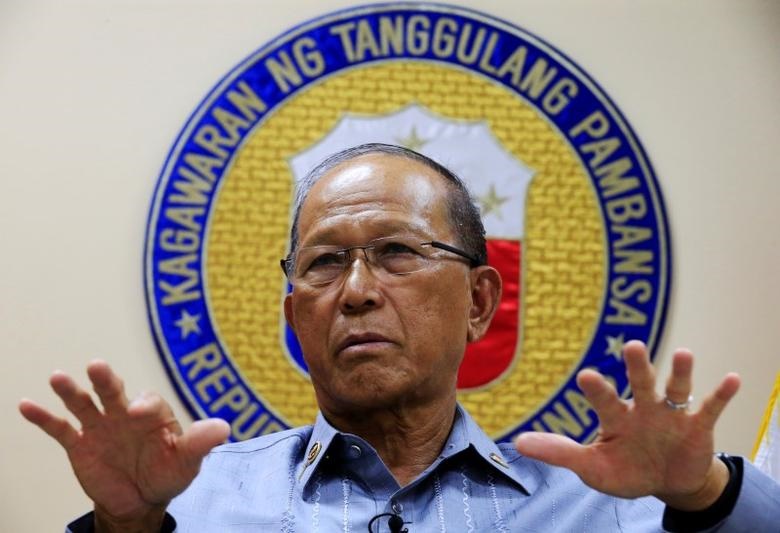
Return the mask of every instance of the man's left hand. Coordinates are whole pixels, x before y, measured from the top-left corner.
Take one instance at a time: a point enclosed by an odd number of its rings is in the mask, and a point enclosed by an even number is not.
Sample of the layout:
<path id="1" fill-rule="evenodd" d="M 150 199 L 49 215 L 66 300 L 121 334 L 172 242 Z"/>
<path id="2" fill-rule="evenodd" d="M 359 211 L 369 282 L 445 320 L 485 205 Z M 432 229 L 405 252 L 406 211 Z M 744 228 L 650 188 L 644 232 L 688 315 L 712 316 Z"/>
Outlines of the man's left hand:
<path id="1" fill-rule="evenodd" d="M 703 510 L 714 503 L 724 490 L 729 478 L 728 468 L 714 456 L 714 427 L 720 414 L 739 388 L 740 380 L 736 374 L 728 374 L 714 391 L 704 399 L 699 409 L 694 411 L 684 408 L 690 397 L 693 354 L 682 348 L 674 353 L 671 375 L 667 381 L 665 397 L 655 393 L 656 377 L 644 344 L 638 341 L 630 341 L 623 349 L 633 400 L 621 400 L 613 387 L 601 374 L 592 370 L 582 370 L 577 377 L 577 382 L 599 417 L 601 425 L 599 435 L 592 444 L 582 445 L 561 435 L 531 432 L 520 435 L 515 442 L 518 451 L 527 456 L 572 470 L 589 486 L 601 492 L 625 498 L 653 495 L 674 508 L 685 511 Z"/>

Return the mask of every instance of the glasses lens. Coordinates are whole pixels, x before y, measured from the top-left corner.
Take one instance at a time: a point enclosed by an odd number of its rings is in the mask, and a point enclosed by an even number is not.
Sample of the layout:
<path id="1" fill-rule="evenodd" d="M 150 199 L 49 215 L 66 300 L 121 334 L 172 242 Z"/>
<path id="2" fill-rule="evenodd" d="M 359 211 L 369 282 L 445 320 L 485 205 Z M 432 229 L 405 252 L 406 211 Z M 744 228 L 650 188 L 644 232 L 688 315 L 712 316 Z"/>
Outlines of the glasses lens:
<path id="1" fill-rule="evenodd" d="M 329 284 L 341 276 L 352 260 L 360 256 L 359 250 L 364 250 L 365 256 L 377 275 L 388 274 L 398 275 L 410 273 L 425 269 L 429 264 L 428 256 L 432 251 L 420 242 L 420 237 L 410 236 L 393 236 L 373 240 L 364 246 L 353 247 L 346 249 L 333 246 L 317 246 L 300 248 L 290 269 L 294 283 L 301 283 L 312 286 L 319 286 Z"/>
<path id="2" fill-rule="evenodd" d="M 420 243 L 420 238 L 397 236 L 375 240 L 373 246 L 373 262 L 384 271 L 393 274 L 403 274 L 415 272 L 424 269 L 428 264 L 426 250 Z"/>
<path id="3" fill-rule="evenodd" d="M 295 280 L 314 286 L 326 284 L 336 279 L 344 270 L 346 263 L 348 252 L 333 246 L 314 246 L 300 249 L 296 256 L 293 273 Z"/>

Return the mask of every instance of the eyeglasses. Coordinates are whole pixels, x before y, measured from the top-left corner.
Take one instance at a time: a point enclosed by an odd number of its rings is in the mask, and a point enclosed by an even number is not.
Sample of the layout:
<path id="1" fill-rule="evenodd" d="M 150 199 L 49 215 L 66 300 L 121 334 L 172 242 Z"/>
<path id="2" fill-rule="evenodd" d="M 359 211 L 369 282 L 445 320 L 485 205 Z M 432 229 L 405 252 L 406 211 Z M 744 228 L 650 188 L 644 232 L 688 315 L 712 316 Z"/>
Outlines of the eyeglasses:
<path id="1" fill-rule="evenodd" d="M 419 242 L 419 237 L 409 236 L 393 236 L 374 239 L 365 245 L 342 248 L 330 245 L 303 247 L 287 258 L 280 261 L 281 268 L 292 284 L 319 287 L 327 285 L 339 278 L 358 257 L 353 254 L 353 250 L 362 250 L 366 261 L 373 269 L 375 274 L 396 276 L 409 274 L 430 268 L 437 259 L 445 259 L 437 254 L 442 250 L 456 255 L 468 260 L 471 268 L 482 265 L 477 258 L 458 248 L 438 241 Z"/>

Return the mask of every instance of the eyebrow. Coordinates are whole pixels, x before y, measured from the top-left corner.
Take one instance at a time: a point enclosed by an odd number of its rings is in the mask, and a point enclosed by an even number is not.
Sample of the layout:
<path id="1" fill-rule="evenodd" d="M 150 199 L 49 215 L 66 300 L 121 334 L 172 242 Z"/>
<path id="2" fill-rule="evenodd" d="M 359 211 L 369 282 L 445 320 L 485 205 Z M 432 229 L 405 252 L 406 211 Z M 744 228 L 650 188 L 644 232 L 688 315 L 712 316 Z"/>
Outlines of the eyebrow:
<path id="1" fill-rule="evenodd" d="M 419 224 L 397 223 L 391 221 L 381 226 L 382 233 L 367 240 L 368 241 L 395 235 L 409 235 L 418 236 L 423 240 L 430 240 L 431 238 L 427 227 Z M 316 233 L 313 239 L 309 239 L 309 242 L 299 241 L 299 248 L 304 247 L 331 245 L 342 246 L 338 241 L 343 232 L 335 228 L 331 227 Z"/>

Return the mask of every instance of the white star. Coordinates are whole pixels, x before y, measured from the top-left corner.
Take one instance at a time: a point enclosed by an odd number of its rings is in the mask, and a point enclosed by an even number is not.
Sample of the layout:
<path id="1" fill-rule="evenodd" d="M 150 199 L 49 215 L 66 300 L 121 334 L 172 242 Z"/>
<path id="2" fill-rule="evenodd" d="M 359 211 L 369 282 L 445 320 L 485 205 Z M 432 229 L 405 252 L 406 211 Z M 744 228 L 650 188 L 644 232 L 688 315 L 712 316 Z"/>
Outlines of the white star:
<path id="1" fill-rule="evenodd" d="M 418 151 L 426 144 L 431 141 L 428 139 L 424 139 L 418 136 L 415 126 L 412 126 L 410 134 L 406 137 L 396 138 L 396 141 L 402 146 L 411 150 Z"/>
<path id="2" fill-rule="evenodd" d="M 610 355 L 614 357 L 618 360 L 622 360 L 622 356 L 623 348 L 625 343 L 624 336 L 622 333 L 616 337 L 613 337 L 608 335 L 606 336 L 607 348 L 604 353 L 607 355 Z"/>
<path id="3" fill-rule="evenodd" d="M 186 310 L 182 310 L 181 317 L 174 323 L 180 330 L 182 339 L 186 339 L 190 333 L 194 333 L 200 336 L 201 332 L 198 322 L 201 318 L 201 314 L 190 315 Z"/>
<path id="4" fill-rule="evenodd" d="M 500 220 L 502 220 L 501 213 L 501 206 L 508 201 L 511 197 L 503 197 L 498 195 L 495 188 L 495 185 L 491 183 L 490 187 L 487 193 L 477 199 L 481 206 L 481 212 L 483 218 L 492 213 Z"/>

